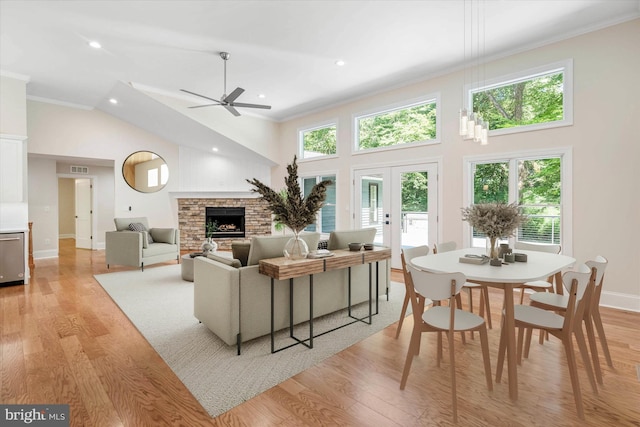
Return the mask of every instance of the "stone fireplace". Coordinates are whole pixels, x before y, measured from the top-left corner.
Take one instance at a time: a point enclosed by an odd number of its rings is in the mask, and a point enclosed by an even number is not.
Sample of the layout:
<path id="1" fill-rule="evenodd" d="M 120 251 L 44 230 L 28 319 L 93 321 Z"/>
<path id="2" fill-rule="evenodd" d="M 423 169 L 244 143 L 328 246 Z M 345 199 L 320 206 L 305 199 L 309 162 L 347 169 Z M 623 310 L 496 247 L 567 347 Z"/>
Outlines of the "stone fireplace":
<path id="1" fill-rule="evenodd" d="M 232 241 L 248 239 L 257 235 L 271 235 L 271 215 L 266 202 L 259 198 L 178 198 L 178 218 L 180 231 L 181 247 L 182 251 L 198 252 L 205 240 L 206 232 L 205 224 L 210 220 L 216 220 L 219 227 L 224 225 L 223 230 L 218 230 L 213 237 L 220 250 L 230 250 Z"/>

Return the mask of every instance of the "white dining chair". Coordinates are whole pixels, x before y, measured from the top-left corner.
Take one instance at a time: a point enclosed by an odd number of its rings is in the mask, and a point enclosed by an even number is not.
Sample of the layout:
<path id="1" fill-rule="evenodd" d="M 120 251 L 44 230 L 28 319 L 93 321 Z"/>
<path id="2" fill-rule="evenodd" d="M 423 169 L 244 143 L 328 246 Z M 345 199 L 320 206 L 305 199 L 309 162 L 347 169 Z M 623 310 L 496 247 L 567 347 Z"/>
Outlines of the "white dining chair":
<path id="1" fill-rule="evenodd" d="M 463 288 L 468 294 L 469 307 L 471 312 L 473 312 L 473 290 L 476 290 L 480 291 L 480 302 L 479 315 L 486 319 L 489 329 L 492 329 L 492 323 L 489 298 L 489 292 L 487 286 L 470 282 L 466 282 L 463 287 Z M 451 241 L 434 244 L 434 254 L 453 251 L 457 246 L 456 242 Z M 458 303 L 462 304 L 458 298 Z"/>
<path id="2" fill-rule="evenodd" d="M 555 244 L 532 243 L 516 241 L 514 245 L 514 250 L 525 250 L 542 252 L 559 254 L 561 250 L 561 245 Z M 530 289 L 536 291 L 541 291 L 543 290 L 553 292 L 553 276 L 551 276 L 545 280 L 538 280 L 524 283 L 521 289 L 520 300 L 520 304 L 523 304 L 524 300 L 525 289 Z"/>
<path id="3" fill-rule="evenodd" d="M 431 273 L 419 270 L 409 264 L 408 268 L 413 284 L 413 288 L 408 290 L 413 294 L 411 298 L 413 308 L 414 324 L 400 385 L 400 389 L 404 390 L 407 382 L 413 359 L 419 353 L 422 332 L 437 332 L 437 364 L 439 368 L 442 357 L 442 333 L 446 334 L 449 347 L 453 421 L 457 423 L 457 404 L 454 332 L 478 331 L 480 335 L 485 374 L 488 390 L 493 390 L 488 342 L 488 337 L 486 324 L 483 318 L 472 313 L 456 308 L 455 299 L 466 281 L 465 275 L 461 273 Z M 418 299 L 417 295 L 436 301 L 449 300 L 449 306 L 435 306 L 423 312 L 417 303 Z"/>
<path id="4" fill-rule="evenodd" d="M 414 247 L 401 249 L 401 260 L 405 287 L 412 287 L 411 277 L 408 271 L 407 266 L 411 259 L 420 256 L 424 256 L 428 255 L 430 248 L 425 245 Z M 396 338 L 398 338 L 404 321 L 411 296 L 409 291 L 405 291 L 405 296 L 396 332 Z M 426 300 L 420 296 L 419 304 L 421 305 L 423 312 L 425 306 L 433 304 L 431 300 Z"/>
<path id="5" fill-rule="evenodd" d="M 582 320 L 587 303 L 593 290 L 593 283 L 595 279 L 595 271 L 584 264 L 579 267 L 578 271 L 570 271 L 563 274 L 563 283 L 569 284 L 569 296 L 566 310 L 563 316 L 559 314 L 536 307 L 525 305 L 515 305 L 514 310 L 515 325 L 518 329 L 517 355 L 518 363 L 522 362 L 522 353 L 525 329 L 539 329 L 545 331 L 561 340 L 564 346 L 574 398 L 579 418 L 584 420 L 584 411 L 573 345 L 573 337 L 575 336 L 593 391 L 597 395 L 597 389 L 582 329 Z M 506 339 L 506 331 L 504 326 L 501 331 L 496 374 L 496 382 L 500 382 L 502 373 L 507 344 Z"/>
<path id="6" fill-rule="evenodd" d="M 599 311 L 599 303 L 605 271 L 608 264 L 608 260 L 602 256 L 598 256 L 593 260 L 587 261 L 586 264 L 589 268 L 595 269 L 596 273 L 594 281 L 594 288 L 589 300 L 586 304 L 583 320 L 589 343 L 593 367 L 598 384 L 603 384 L 602 373 L 599 360 L 594 327 L 598 330 L 598 334 L 605 357 L 609 366 L 613 366 L 606 339 Z M 536 292 L 530 296 L 530 304 L 531 306 L 562 313 L 566 311 L 569 301 L 569 296 L 545 292 Z M 531 338 L 531 330 L 527 330 L 527 335 L 525 339 L 524 357 L 527 358 L 529 354 Z"/>

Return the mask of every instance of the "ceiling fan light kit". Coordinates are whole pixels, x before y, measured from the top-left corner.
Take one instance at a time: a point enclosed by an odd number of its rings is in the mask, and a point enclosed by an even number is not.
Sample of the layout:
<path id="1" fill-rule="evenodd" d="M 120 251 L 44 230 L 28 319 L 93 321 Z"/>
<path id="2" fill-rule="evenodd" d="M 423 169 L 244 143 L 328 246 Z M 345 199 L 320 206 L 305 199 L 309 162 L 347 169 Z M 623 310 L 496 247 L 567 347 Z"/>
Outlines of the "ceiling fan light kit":
<path id="1" fill-rule="evenodd" d="M 234 101 L 244 92 L 243 88 L 238 87 L 235 89 L 228 95 L 226 89 L 226 64 L 231 55 L 227 52 L 220 52 L 220 56 L 224 62 L 224 89 L 223 94 L 219 100 L 209 97 L 190 91 L 183 89 L 179 89 L 183 92 L 215 102 L 212 103 L 188 107 L 189 108 L 198 108 L 212 106 L 222 106 L 236 117 L 241 115 L 235 107 L 248 108 L 271 109 L 271 106 L 258 104 L 240 103 Z"/>

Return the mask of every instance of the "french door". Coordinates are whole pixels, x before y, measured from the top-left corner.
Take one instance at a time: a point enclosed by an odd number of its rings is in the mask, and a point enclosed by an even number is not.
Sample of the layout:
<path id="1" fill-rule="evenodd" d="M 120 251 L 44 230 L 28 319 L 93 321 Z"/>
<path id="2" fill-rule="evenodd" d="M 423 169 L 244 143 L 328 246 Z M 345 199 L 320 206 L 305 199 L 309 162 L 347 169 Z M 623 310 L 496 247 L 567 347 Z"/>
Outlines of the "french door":
<path id="1" fill-rule="evenodd" d="M 413 165 L 360 169 L 354 170 L 354 217 L 356 227 L 373 227 L 377 229 L 374 243 L 391 247 L 392 251 L 391 268 L 401 268 L 400 254 L 403 247 L 413 247 L 421 245 L 433 246 L 437 239 L 437 163 L 426 163 Z"/>

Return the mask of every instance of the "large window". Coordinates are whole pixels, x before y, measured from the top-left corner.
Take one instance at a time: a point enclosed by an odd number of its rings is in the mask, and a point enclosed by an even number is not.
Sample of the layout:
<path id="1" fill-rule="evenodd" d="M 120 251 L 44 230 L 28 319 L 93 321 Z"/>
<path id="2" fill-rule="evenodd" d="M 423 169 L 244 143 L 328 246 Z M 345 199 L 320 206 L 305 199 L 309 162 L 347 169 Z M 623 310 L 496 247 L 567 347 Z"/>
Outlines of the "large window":
<path id="1" fill-rule="evenodd" d="M 366 150 L 383 148 L 412 143 L 432 143 L 437 142 L 437 96 L 429 99 L 424 99 L 400 106 L 385 109 L 360 115 L 355 118 L 356 150 Z"/>
<path id="2" fill-rule="evenodd" d="M 567 172 L 570 165 L 569 152 L 563 151 L 538 155 L 528 155 L 516 156 L 502 160 L 468 160 L 470 174 L 468 178 L 471 191 L 469 204 L 496 202 L 508 203 L 517 202 L 528 217 L 528 221 L 520 227 L 515 238 L 519 241 L 529 242 L 561 244 L 565 248 L 570 234 L 570 208 L 566 209 L 570 195 L 570 183 L 563 177 L 570 176 Z M 472 246 L 485 246 L 485 236 L 471 228 L 470 242 Z"/>
<path id="3" fill-rule="evenodd" d="M 572 73 L 571 60 L 559 64 L 555 64 L 497 80 L 491 83 L 469 91 L 471 98 L 471 110 L 480 115 L 483 120 L 488 121 L 491 134 L 497 134 L 510 133 L 572 124 Z"/>
<path id="4" fill-rule="evenodd" d="M 335 123 L 332 123 L 308 129 L 299 130 L 300 156 L 302 159 L 306 159 L 319 157 L 336 155 L 337 151 L 336 134 L 337 128 Z"/>
<path id="5" fill-rule="evenodd" d="M 317 217 L 317 222 L 306 227 L 305 231 L 318 231 L 323 234 L 327 234 L 335 230 L 336 220 L 336 175 L 328 175 L 326 176 L 322 176 L 306 177 L 302 178 L 302 189 L 304 196 L 310 193 L 314 185 L 324 180 L 331 180 L 332 184 L 327 187 L 326 198 L 323 206 L 320 210 Z"/>

